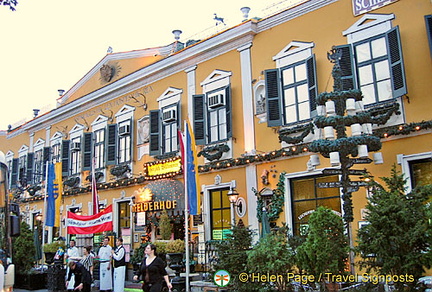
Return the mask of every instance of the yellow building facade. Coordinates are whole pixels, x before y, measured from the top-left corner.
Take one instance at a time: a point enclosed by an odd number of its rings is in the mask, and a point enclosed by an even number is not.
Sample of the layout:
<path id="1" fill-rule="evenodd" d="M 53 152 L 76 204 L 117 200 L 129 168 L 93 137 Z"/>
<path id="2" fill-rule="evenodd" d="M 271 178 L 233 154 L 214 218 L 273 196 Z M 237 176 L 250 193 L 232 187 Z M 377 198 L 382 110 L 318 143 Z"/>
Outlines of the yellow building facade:
<path id="1" fill-rule="evenodd" d="M 145 234 L 154 240 L 159 237 L 157 225 L 162 209 L 167 210 L 174 227 L 173 238 L 184 238 L 184 196 L 182 171 L 176 165 L 180 154 L 177 129 L 184 130 L 184 120 L 188 119 L 193 126 L 198 155 L 200 214 L 191 220 L 193 240 L 198 243 L 195 253 L 199 263 L 205 264 L 205 242 L 222 238 L 233 222 L 242 223 L 260 233 L 263 206 L 275 226 L 286 222 L 293 234 L 302 234 L 306 228 L 309 215 L 319 206 L 327 206 L 342 216 L 344 212 L 340 188 L 323 187 L 339 180 L 339 175 L 324 171 L 332 166 L 330 159 L 309 151 L 310 142 L 320 139 L 331 139 L 324 130 L 313 124 L 315 118 L 329 111 L 315 101 L 320 93 L 333 91 L 332 64 L 326 56 L 333 47 L 340 48 L 344 90 L 359 89 L 363 92 L 363 109 L 373 114 L 379 123 L 371 125 L 375 134 L 381 137 L 381 154 L 367 153 L 374 162 L 353 166 L 361 169 L 366 168 L 376 178 L 389 175 L 393 164 L 408 178 L 408 188 L 430 183 L 432 151 L 431 145 L 432 105 L 429 101 L 432 84 L 431 50 L 432 6 L 429 0 L 369 1 L 309 0 L 263 19 L 253 18 L 208 38 L 184 44 L 176 41 L 168 46 L 128 52 L 109 53 L 70 89 L 59 98 L 57 108 L 9 131 L 0 141 L 9 167 L 12 200 L 19 203 L 22 216 L 32 227 L 37 225 L 36 215 L 44 214 L 44 179 L 46 162 L 61 162 L 64 186 L 60 213 L 62 225 L 49 231 L 48 240 L 60 236 L 67 237 L 67 210 L 90 216 L 92 208 L 90 165 L 95 158 L 97 183 L 101 209 L 113 203 L 114 234 L 123 236 L 131 249 L 137 247 Z M 360 225 L 365 224 L 364 211 L 368 195 L 366 188 L 361 187 L 353 191 L 353 237 Z M 240 196 L 234 204 L 230 204 L 227 193 L 235 189 Z M 365 124 L 360 130 L 360 135 L 372 134 Z M 147 170 L 155 163 L 159 165 L 152 175 Z M 93 240 L 89 237 L 83 239 L 82 244 Z M 347 128 L 352 135 L 354 129 Z"/>

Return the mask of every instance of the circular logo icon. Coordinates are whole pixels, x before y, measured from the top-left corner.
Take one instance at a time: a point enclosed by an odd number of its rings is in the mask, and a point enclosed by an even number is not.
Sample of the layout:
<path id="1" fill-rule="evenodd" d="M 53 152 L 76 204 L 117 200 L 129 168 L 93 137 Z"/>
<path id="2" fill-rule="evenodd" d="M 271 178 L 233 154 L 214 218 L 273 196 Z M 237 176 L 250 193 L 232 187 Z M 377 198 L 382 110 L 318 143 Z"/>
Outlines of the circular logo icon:
<path id="1" fill-rule="evenodd" d="M 220 287 L 224 287 L 228 285 L 230 281 L 231 278 L 229 273 L 225 270 L 218 270 L 214 275 L 214 281 L 216 285 Z"/>

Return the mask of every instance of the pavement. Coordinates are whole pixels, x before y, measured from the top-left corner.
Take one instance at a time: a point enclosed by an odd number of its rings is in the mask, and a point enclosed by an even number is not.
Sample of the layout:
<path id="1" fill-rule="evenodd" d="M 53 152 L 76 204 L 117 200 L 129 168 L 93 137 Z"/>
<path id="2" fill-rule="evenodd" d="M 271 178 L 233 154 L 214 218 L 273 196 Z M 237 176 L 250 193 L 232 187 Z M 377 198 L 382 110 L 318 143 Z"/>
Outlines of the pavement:
<path id="1" fill-rule="evenodd" d="M 141 285 L 141 284 L 128 281 L 126 281 L 125 284 L 125 292 L 142 292 Z M 47 292 L 50 290 L 46 289 L 33 290 L 19 289 L 15 288 L 14 287 L 13 292 Z M 100 291 L 96 288 L 95 288 L 91 290 L 94 291 Z"/>

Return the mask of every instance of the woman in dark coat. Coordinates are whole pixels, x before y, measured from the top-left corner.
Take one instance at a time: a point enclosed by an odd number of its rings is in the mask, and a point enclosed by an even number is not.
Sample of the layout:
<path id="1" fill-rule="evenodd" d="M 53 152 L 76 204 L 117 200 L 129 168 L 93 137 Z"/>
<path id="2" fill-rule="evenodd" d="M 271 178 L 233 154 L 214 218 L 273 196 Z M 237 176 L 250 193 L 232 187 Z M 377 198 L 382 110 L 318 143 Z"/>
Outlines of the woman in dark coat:
<path id="1" fill-rule="evenodd" d="M 143 287 L 143 291 L 148 292 L 158 292 L 162 290 L 162 285 L 164 280 L 166 283 L 168 288 L 171 290 L 172 286 L 169 280 L 169 277 L 167 273 L 165 268 L 166 264 L 161 258 L 156 255 L 156 246 L 153 244 L 149 244 L 145 249 L 145 256 L 142 261 L 139 270 L 135 273 L 134 280 L 138 280 L 140 278 L 144 282 Z"/>

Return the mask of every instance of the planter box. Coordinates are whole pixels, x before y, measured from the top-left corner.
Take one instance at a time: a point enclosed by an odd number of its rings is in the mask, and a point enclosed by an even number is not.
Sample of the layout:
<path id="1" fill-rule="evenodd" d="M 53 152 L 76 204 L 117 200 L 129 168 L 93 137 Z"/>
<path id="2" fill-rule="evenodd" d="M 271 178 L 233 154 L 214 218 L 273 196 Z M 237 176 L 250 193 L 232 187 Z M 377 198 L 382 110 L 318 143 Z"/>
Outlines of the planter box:
<path id="1" fill-rule="evenodd" d="M 14 288 L 19 288 L 29 290 L 34 290 L 43 289 L 46 287 L 47 281 L 47 274 L 45 273 L 23 274 L 16 273 L 15 282 Z"/>

